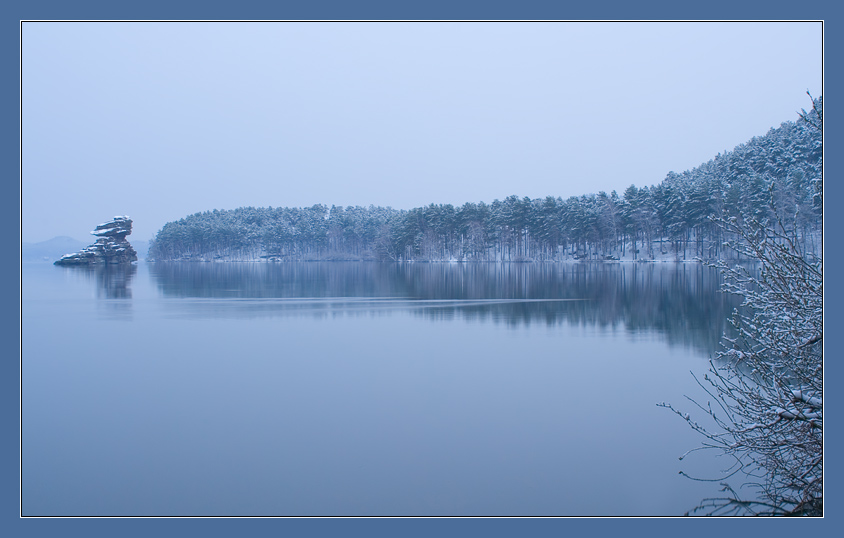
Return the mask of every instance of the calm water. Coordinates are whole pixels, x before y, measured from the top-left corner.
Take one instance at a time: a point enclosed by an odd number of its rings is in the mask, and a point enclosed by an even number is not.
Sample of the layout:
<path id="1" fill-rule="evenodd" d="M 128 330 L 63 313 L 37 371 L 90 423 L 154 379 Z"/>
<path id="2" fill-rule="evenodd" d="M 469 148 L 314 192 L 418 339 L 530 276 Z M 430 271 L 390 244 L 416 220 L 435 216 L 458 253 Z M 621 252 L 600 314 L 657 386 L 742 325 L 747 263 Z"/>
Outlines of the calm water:
<path id="1" fill-rule="evenodd" d="M 711 476 L 724 464 L 702 455 L 681 463 L 677 457 L 701 441 L 679 418 L 654 404 L 665 401 L 688 406 L 684 395 L 701 395 L 689 371 L 704 372 L 735 301 L 717 292 L 718 274 L 696 264 L 600 264 L 596 265 L 291 263 L 287 264 L 161 264 L 97 271 L 27 263 L 23 268 L 22 345 L 22 503 L 24 515 L 476 516 L 522 516 L 681 515 L 718 487 L 680 477 L 678 470 Z"/>

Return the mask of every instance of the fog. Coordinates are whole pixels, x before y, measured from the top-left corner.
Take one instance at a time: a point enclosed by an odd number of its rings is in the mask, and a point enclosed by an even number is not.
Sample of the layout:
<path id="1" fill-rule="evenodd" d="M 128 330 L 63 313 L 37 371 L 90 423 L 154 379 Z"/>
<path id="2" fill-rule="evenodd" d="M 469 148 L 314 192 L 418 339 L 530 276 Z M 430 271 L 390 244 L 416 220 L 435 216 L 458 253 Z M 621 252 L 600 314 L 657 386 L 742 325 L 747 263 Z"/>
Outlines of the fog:
<path id="1" fill-rule="evenodd" d="M 688 170 L 785 121 L 796 120 L 798 110 L 811 106 L 807 93 L 822 94 L 822 23 L 515 22 L 143 23 L 25 22 L 22 31 L 22 241 L 35 242 L 62 235 L 85 241 L 95 224 L 125 213 L 135 220 L 133 239 L 148 240 L 167 222 L 200 211 L 244 206 L 381 205 L 405 209 L 433 203 L 489 202 L 513 194 L 532 197 L 567 196 L 659 183 L 668 172 Z"/>

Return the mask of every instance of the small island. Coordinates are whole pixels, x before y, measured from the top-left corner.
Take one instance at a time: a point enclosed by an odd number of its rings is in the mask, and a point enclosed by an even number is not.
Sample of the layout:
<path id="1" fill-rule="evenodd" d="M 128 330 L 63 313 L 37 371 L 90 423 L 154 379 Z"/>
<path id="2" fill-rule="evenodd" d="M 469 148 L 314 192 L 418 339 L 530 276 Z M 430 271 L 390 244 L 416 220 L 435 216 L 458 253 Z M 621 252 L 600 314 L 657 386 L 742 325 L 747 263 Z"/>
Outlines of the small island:
<path id="1" fill-rule="evenodd" d="M 97 225 L 95 230 L 90 233 L 98 237 L 95 243 L 76 253 L 66 254 L 53 264 L 62 266 L 79 265 L 110 264 L 129 264 L 138 260 L 137 253 L 126 238 L 131 232 L 133 221 L 127 216 L 115 216 L 111 221 Z"/>

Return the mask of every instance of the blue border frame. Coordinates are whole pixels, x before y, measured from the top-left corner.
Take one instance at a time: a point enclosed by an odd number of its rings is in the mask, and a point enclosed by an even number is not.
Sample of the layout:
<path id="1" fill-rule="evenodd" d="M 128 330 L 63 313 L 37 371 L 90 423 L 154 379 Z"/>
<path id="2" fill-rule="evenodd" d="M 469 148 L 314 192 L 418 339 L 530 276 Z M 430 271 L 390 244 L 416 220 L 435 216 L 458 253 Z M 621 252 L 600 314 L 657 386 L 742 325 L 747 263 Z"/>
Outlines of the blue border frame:
<path id="1" fill-rule="evenodd" d="M 19 387 L 18 380 L 19 334 L 19 266 L 10 263 L 0 268 L 3 273 L 1 291 L 4 370 L 2 377 L 3 451 L 0 533 L 7 536 L 181 536 L 186 534 L 259 536 L 283 533 L 300 535 L 361 536 L 501 535 L 556 536 L 568 531 L 604 535 L 711 536 L 715 532 L 727 536 L 762 533 L 770 537 L 795 533 L 816 535 L 836 524 L 835 504 L 827 507 L 825 519 L 812 521 L 663 519 L 167 519 L 19 519 Z M 412 1 L 358 0 L 275 1 L 267 0 L 151 0 L 133 3 L 97 0 L 36 0 L 6 3 L 2 10 L 3 59 L 7 72 L 19 73 L 19 20 L 24 19 L 424 19 L 750 19 L 825 20 L 825 88 L 834 87 L 838 77 L 837 56 L 841 32 L 836 30 L 836 10 L 830 0 L 800 3 L 789 0 L 713 0 L 702 2 L 601 0 L 590 4 L 543 0 L 444 0 Z M 19 184 L 17 168 L 19 149 L 18 106 L 14 113 L 12 103 L 19 103 L 19 89 L 10 81 L 3 85 L 3 152 L 8 171 L 0 216 L 3 231 L 3 251 L 16 253 L 11 230 L 20 230 Z M 827 452 L 838 447 L 836 409 L 841 406 L 833 395 L 827 399 L 827 427 L 833 425 L 825 444 Z M 836 305 L 844 294 L 834 280 L 832 289 L 827 288 L 826 325 L 837 326 L 840 318 Z M 827 207 L 839 200 L 840 182 L 834 181 L 836 168 L 835 150 L 827 161 Z M 834 502 L 840 489 L 835 458 L 828 458 L 834 465 L 827 467 L 827 497 Z M 835 234 L 827 233 L 827 265 L 840 266 Z M 826 379 L 840 379 L 841 363 L 836 356 L 825 364 Z M 841 216 L 827 210 L 826 229 L 837 231 Z M 837 129 L 827 120 L 824 142 L 835 144 Z M 832 101 L 825 95 L 827 119 L 836 122 L 834 93 Z M 828 348 L 839 343 L 834 336 L 831 344 L 827 339 Z"/>

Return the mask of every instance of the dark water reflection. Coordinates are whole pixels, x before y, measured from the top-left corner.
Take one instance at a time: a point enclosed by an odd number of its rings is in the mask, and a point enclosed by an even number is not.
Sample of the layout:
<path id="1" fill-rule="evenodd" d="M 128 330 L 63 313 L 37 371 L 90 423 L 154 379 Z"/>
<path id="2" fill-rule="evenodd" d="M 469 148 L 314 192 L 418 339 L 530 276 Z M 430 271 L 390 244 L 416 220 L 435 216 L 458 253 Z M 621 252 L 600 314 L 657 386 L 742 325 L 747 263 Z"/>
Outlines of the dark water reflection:
<path id="1" fill-rule="evenodd" d="M 97 297 L 111 299 L 132 299 L 132 281 L 138 270 L 137 266 L 133 264 L 123 264 L 119 265 L 109 264 L 98 264 L 87 266 L 69 266 L 62 269 L 70 273 L 83 275 L 96 283 Z"/>
<path id="2" fill-rule="evenodd" d="M 720 275 L 713 269 L 697 264 L 435 264 L 353 263 L 332 262 L 326 263 L 159 263 L 149 266 L 153 280 L 164 297 L 204 299 L 201 303 L 182 302 L 213 316 L 250 317 L 272 315 L 345 315 L 389 311 L 393 309 L 410 310 L 426 319 L 492 321 L 514 326 L 536 324 L 565 324 L 621 329 L 634 333 L 653 331 L 663 334 L 669 343 L 691 346 L 707 354 L 716 350 L 721 336 L 730 329 L 727 318 L 740 301 L 719 291 Z"/>

